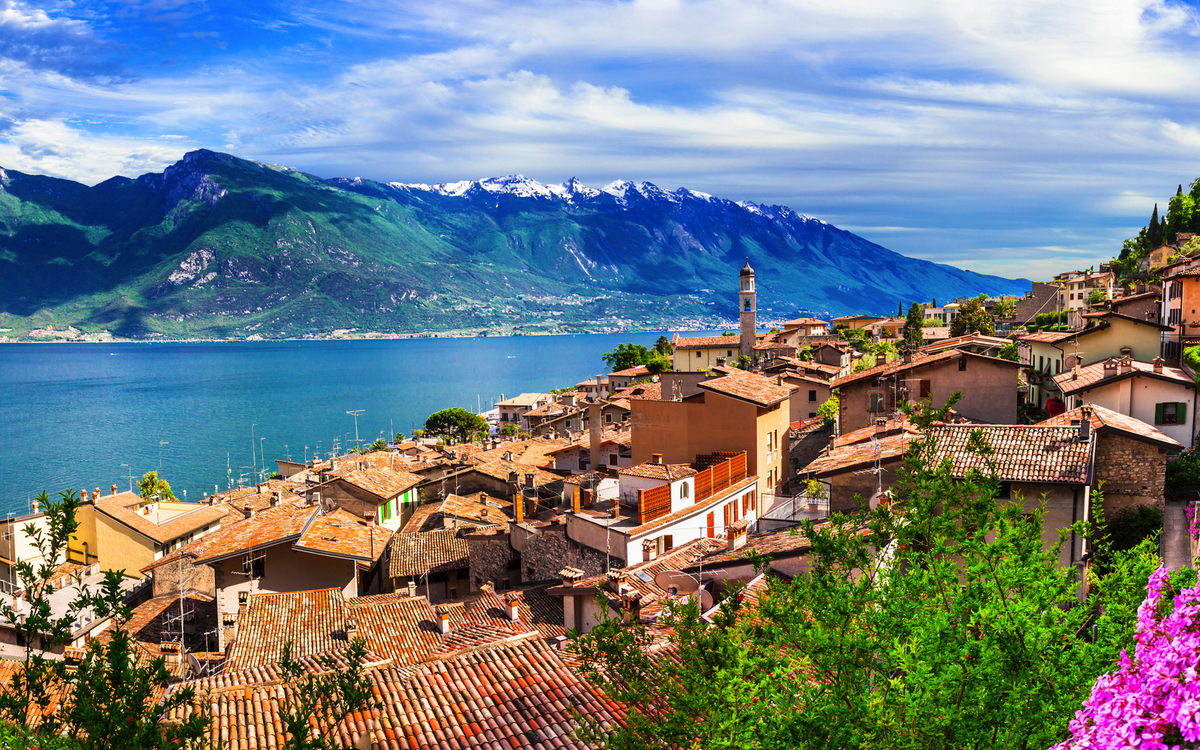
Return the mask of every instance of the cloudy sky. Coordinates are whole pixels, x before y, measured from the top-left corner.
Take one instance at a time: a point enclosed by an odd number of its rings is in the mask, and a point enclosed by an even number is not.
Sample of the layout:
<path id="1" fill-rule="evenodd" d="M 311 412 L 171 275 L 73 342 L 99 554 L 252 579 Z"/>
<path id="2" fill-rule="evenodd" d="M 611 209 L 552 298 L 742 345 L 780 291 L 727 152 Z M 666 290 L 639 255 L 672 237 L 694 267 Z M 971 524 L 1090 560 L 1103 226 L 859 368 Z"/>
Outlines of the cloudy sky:
<path id="1" fill-rule="evenodd" d="M 204 147 L 329 175 L 429 183 L 520 173 L 550 184 L 575 176 L 596 187 L 617 179 L 648 180 L 668 189 L 683 186 L 734 199 L 790 205 L 906 254 L 1000 275 L 1038 278 L 1105 259 L 1148 218 L 1151 207 L 1200 174 L 1200 14 L 1192 5 L 1154 0 L 903 0 L 683 0 L 468 2 L 143 0 L 0 1 L 0 166 L 91 182 L 159 170 L 193 148 Z"/>

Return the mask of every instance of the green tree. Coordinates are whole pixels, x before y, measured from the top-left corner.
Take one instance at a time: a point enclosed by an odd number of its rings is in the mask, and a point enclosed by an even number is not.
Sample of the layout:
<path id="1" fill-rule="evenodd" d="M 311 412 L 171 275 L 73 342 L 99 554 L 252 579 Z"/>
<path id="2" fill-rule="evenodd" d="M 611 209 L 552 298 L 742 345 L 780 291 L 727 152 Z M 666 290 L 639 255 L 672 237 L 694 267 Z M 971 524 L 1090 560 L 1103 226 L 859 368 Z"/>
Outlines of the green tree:
<path id="1" fill-rule="evenodd" d="M 365 675 L 366 648 L 364 639 L 353 639 L 343 654 L 345 666 L 340 666 L 335 658 L 324 656 L 318 658 L 324 669 L 319 673 L 314 673 L 292 657 L 292 642 L 285 643 L 280 664 L 285 681 L 293 684 L 291 699 L 280 706 L 279 717 L 287 738 L 284 747 L 288 750 L 334 750 L 345 746 L 337 738 L 339 734 L 333 731 L 318 732 L 312 725 L 314 717 L 330 731 L 353 713 L 371 708 L 375 703 L 371 682 Z"/>
<path id="2" fill-rule="evenodd" d="M 914 350 L 924 345 L 923 326 L 923 313 L 920 304 L 914 302 L 909 309 L 903 329 L 903 337 L 905 346 L 910 350 Z"/>
<path id="3" fill-rule="evenodd" d="M 382 438 L 379 438 L 371 444 L 367 449 L 372 452 L 387 450 L 388 446 L 387 441 Z"/>
<path id="4" fill-rule="evenodd" d="M 1162 232 L 1158 216 L 1157 203 L 1155 203 L 1150 222 L 1148 226 L 1148 234 L 1147 239 L 1151 250 L 1155 249 L 1163 244 Z"/>
<path id="5" fill-rule="evenodd" d="M 1017 344 L 1013 342 L 1011 342 L 1002 346 L 998 353 L 998 358 L 1019 363 L 1019 352 Z"/>
<path id="6" fill-rule="evenodd" d="M 619 371 L 646 364 L 650 358 L 650 350 L 641 345 L 630 343 L 616 344 L 614 351 L 606 352 L 600 356 L 612 372 Z"/>
<path id="7" fill-rule="evenodd" d="M 518 425 L 513 422 L 504 422 L 501 428 L 502 435 L 509 437 L 515 436 L 520 432 Z"/>
<path id="8" fill-rule="evenodd" d="M 752 605 L 735 586 L 708 622 L 692 598 L 668 605 L 658 623 L 671 631 L 670 659 L 650 656 L 652 639 L 643 626 L 625 624 L 604 606 L 597 626 L 586 635 L 573 634 L 572 646 L 589 676 L 627 708 L 626 721 L 604 743 L 611 748 L 859 749 L 1044 748 L 1065 737 L 1068 725 L 1095 678 L 1106 671 L 1123 648 L 1131 648 L 1133 616 L 1148 574 L 1144 562 L 1123 557 L 1116 576 L 1097 581 L 1087 606 L 1079 606 L 1076 570 L 1058 566 L 1059 548 L 1073 534 L 1088 534 L 1085 523 L 1061 531 L 1059 544 L 1047 550 L 1042 538 L 1045 503 L 998 502 L 999 481 L 977 472 L 955 480 L 946 464 L 931 463 L 932 442 L 920 436 L 912 443 L 891 502 L 852 518 L 837 514 L 827 524 L 802 523 L 800 529 L 811 545 L 808 571 L 793 578 L 770 577 Z M 923 430 L 947 412 L 921 406 L 908 415 Z M 977 431 L 972 443 L 982 465 L 990 449 Z M 597 741 L 605 729 L 588 723 L 581 733 L 585 740 Z M 767 559 L 749 554 L 758 569 Z"/>
<path id="9" fill-rule="evenodd" d="M 1012 296 L 1000 297 L 993 310 L 994 316 L 1007 318 L 1015 315 L 1017 298 Z"/>
<path id="10" fill-rule="evenodd" d="M 1189 500 L 1195 497 L 1195 492 L 1200 491 L 1200 452 L 1193 448 L 1184 450 L 1168 462 L 1166 471 L 1165 484 L 1165 494 L 1167 498 L 1178 501 Z M 1197 349 L 1193 347 L 1190 351 Z"/>
<path id="11" fill-rule="evenodd" d="M 834 393 L 822 403 L 817 412 L 818 416 L 822 417 L 826 423 L 835 423 L 838 418 L 840 410 L 840 400 L 838 395 Z"/>
<path id="12" fill-rule="evenodd" d="M 1185 194 L 1182 189 L 1182 185 L 1179 185 L 1176 196 L 1169 200 L 1166 237 L 1174 242 L 1177 233 L 1190 231 L 1195 210 L 1195 200 L 1191 194 Z"/>
<path id="13" fill-rule="evenodd" d="M 669 356 L 673 354 L 673 346 L 670 339 L 669 339 L 664 335 L 660 335 L 655 344 L 654 349 L 661 354 Z"/>
<path id="14" fill-rule="evenodd" d="M 660 374 L 664 372 L 671 372 L 673 369 L 673 363 L 670 357 L 655 350 L 651 350 L 650 355 L 644 364 L 651 374 Z"/>
<path id="15" fill-rule="evenodd" d="M 150 471 L 143 475 L 142 479 L 137 482 L 140 493 L 143 498 L 160 498 L 166 500 L 177 500 L 172 491 L 169 483 L 159 477 L 157 471 Z"/>
<path id="16" fill-rule="evenodd" d="M 950 326 L 950 336 L 960 336 L 976 332 L 990 336 L 995 334 L 995 323 L 993 318 L 984 308 L 982 302 L 984 298 L 981 296 L 970 300 L 961 306 L 958 314 Z"/>
<path id="17" fill-rule="evenodd" d="M 1109 296 L 1107 290 L 1103 288 L 1098 288 L 1091 291 L 1088 298 L 1088 303 L 1092 306 L 1100 304 L 1108 300 Z"/>
<path id="18" fill-rule="evenodd" d="M 810 345 L 806 345 L 798 351 L 797 356 L 801 361 L 809 362 L 813 360 L 813 349 Z"/>
<path id="19" fill-rule="evenodd" d="M 397 432 L 393 438 L 393 442 L 397 444 L 403 443 L 405 440 L 405 435 L 401 432 Z"/>
<path id="20" fill-rule="evenodd" d="M 463 408 L 453 407 L 436 412 L 427 418 L 424 428 L 426 433 L 454 438 L 461 442 L 468 442 L 475 436 L 487 430 L 487 422 L 481 417 Z"/>

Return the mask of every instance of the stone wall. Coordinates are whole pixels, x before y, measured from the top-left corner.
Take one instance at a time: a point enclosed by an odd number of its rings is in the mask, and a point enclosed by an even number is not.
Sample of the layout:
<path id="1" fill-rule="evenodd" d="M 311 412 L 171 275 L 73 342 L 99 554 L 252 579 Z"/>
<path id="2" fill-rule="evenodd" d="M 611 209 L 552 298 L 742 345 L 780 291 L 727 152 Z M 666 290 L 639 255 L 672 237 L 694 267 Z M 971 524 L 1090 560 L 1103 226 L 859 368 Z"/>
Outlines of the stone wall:
<path id="1" fill-rule="evenodd" d="M 1156 447 L 1124 437 L 1110 434 L 1100 434 L 1096 452 L 1094 486 L 1098 487 L 1103 481 L 1104 513 L 1106 518 L 1110 518 L 1121 509 L 1137 505 L 1163 506 L 1167 457 L 1164 451 Z"/>
<path id="2" fill-rule="evenodd" d="M 505 589 L 502 582 L 507 578 L 511 588 L 521 584 L 519 557 L 511 545 L 509 534 L 501 532 L 488 534 L 468 534 L 464 537 L 469 543 L 470 591 L 479 591 L 484 584 L 491 583 L 497 591 Z"/>
<path id="3" fill-rule="evenodd" d="M 567 538 L 565 524 L 552 524 L 542 526 L 514 527 L 514 546 L 520 548 L 521 579 L 528 582 L 558 579 L 558 572 L 567 567 L 573 567 L 584 571 L 585 576 L 593 576 L 606 572 L 606 556 L 604 552 L 598 551 Z M 625 561 L 614 556 L 609 561 L 612 568 L 625 567 Z"/>

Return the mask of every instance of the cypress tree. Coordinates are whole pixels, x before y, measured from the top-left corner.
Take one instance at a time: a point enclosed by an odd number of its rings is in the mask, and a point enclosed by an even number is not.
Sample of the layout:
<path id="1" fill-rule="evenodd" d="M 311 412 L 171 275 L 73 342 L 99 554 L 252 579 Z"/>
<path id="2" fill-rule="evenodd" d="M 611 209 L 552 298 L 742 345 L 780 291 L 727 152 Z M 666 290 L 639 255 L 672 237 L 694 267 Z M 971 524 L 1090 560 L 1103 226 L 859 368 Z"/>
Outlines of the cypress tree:
<path id="1" fill-rule="evenodd" d="M 1148 228 L 1147 241 L 1148 239 L 1149 249 L 1154 249 L 1161 245 L 1161 230 L 1157 208 L 1157 203 L 1155 203 L 1151 219 Z"/>
<path id="2" fill-rule="evenodd" d="M 903 309 L 903 305 L 902 300 L 898 300 L 898 308 L 897 317 L 902 317 L 904 314 Z"/>
<path id="3" fill-rule="evenodd" d="M 1181 197 L 1183 195 L 1182 186 L 1183 185 L 1179 184 L 1177 192 L 1177 197 Z"/>

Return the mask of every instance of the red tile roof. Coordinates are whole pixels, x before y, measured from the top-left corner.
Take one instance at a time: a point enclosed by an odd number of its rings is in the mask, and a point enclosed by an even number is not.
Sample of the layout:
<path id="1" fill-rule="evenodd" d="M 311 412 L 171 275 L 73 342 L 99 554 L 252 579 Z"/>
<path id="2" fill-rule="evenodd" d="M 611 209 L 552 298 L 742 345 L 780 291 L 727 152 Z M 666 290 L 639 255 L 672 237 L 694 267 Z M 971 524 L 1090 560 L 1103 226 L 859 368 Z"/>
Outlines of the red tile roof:
<path id="1" fill-rule="evenodd" d="M 1001 481 L 1084 484 L 1089 482 L 1092 457 L 1092 442 L 1079 442 L 1079 428 L 1038 425 L 940 425 L 929 428 L 928 437 L 936 443 L 930 457 L 931 463 L 949 459 L 954 476 L 964 476 L 968 471 L 978 470 L 986 474 L 994 472 Z M 971 436 L 977 430 L 992 452 L 982 456 L 969 452 L 968 447 Z"/>
<path id="2" fill-rule="evenodd" d="M 610 379 L 612 376 L 627 377 L 649 376 L 651 374 L 645 365 L 639 365 L 634 367 L 616 371 L 610 374 Z"/>
<path id="3" fill-rule="evenodd" d="M 167 501 L 160 504 L 170 507 L 189 506 L 185 512 L 160 524 L 155 522 L 156 515 L 146 515 L 136 507 L 150 501 L 130 492 L 124 492 L 99 498 L 94 505 L 98 511 L 160 544 L 165 544 L 215 523 L 219 523 L 230 511 L 229 506 Z"/>
<path id="4" fill-rule="evenodd" d="M 226 664 L 227 671 L 236 671 L 279 661 L 285 643 L 292 642 L 292 654 L 296 657 L 313 655 L 347 647 L 348 643 L 344 627 L 344 597 L 339 589 L 330 588 L 310 591 L 255 595 L 250 597 L 247 607 L 239 616 L 236 638 L 230 648 Z"/>
<path id="5" fill-rule="evenodd" d="M 407 577 L 468 568 L 469 547 L 467 541 L 459 533 L 475 529 L 472 524 L 465 524 L 459 529 L 445 529 L 417 533 L 397 534 L 392 537 L 389 553 L 390 559 L 389 566 L 391 578 Z"/>
<path id="6" fill-rule="evenodd" d="M 884 463 L 900 460 L 907 451 L 907 445 L 912 436 L 904 433 L 879 439 L 879 452 L 877 456 L 875 445 L 869 441 L 842 446 L 823 454 L 800 470 L 801 474 L 821 476 L 837 474 L 863 466 L 873 464 L 877 459 Z"/>
<path id="7" fill-rule="evenodd" d="M 1092 413 L 1091 421 L 1093 430 L 1098 433 L 1109 431 L 1121 433 L 1133 438 L 1157 444 L 1168 450 L 1179 450 L 1185 447 L 1152 425 L 1098 405 L 1091 405 Z M 1081 419 L 1082 407 L 1080 407 L 1043 421 L 1038 424 L 1048 426 L 1070 426 L 1077 425 Z"/>
<path id="8" fill-rule="evenodd" d="M 197 555 L 196 564 L 210 563 L 255 548 L 261 548 L 285 542 L 293 542 L 299 537 L 308 522 L 318 511 L 317 506 L 309 506 L 299 503 L 291 503 L 272 507 L 256 513 L 254 517 L 232 526 L 219 529 L 189 546 Z"/>
<path id="9" fill-rule="evenodd" d="M 388 528 L 359 518 L 346 511 L 339 509 L 328 514 L 314 516 L 292 548 L 331 556 L 348 558 L 371 563 L 380 557 L 386 548 L 392 533 Z"/>
<path id="10" fill-rule="evenodd" d="M 791 388 L 778 385 L 770 378 L 740 371 L 730 371 L 722 377 L 703 381 L 697 384 L 699 388 L 749 402 L 759 406 L 771 406 L 790 398 Z"/>
<path id="11" fill-rule="evenodd" d="M 903 357 L 882 365 L 876 366 L 856 373 L 852 373 L 835 378 L 832 382 L 833 387 L 839 387 L 866 379 L 884 376 L 929 366 L 938 365 L 963 357 L 973 358 L 993 364 L 1006 365 L 1019 368 L 1019 363 L 971 353 L 956 349 L 949 349 L 930 355 L 919 351 L 914 354 L 910 363 L 905 363 Z"/>
<path id="12" fill-rule="evenodd" d="M 617 474 L 629 476 L 667 481 L 674 481 L 695 475 L 697 471 L 687 464 L 657 464 L 649 462 L 619 469 Z"/>
<path id="13" fill-rule="evenodd" d="M 717 349 L 738 350 L 740 345 L 740 337 L 736 335 L 725 336 L 690 337 L 686 338 L 677 336 L 673 342 L 674 350 Z"/>
<path id="14" fill-rule="evenodd" d="M 390 499 L 399 495 L 423 481 L 422 477 L 402 470 L 385 467 L 374 467 L 369 469 L 352 471 L 330 479 L 328 483 L 342 482 L 366 491 L 382 499 Z M 321 485 L 317 485 L 313 490 L 319 490 Z"/>
<path id="15" fill-rule="evenodd" d="M 1128 370 L 1121 367 L 1122 360 L 1118 358 L 1111 359 L 1081 367 L 1078 374 L 1069 370 L 1053 377 L 1053 381 L 1063 394 L 1068 395 L 1100 387 L 1132 377 L 1141 376 L 1168 382 L 1174 382 L 1185 388 L 1194 389 L 1196 384 L 1181 368 L 1163 366 L 1160 372 L 1154 372 L 1154 364 L 1128 359 Z"/>

